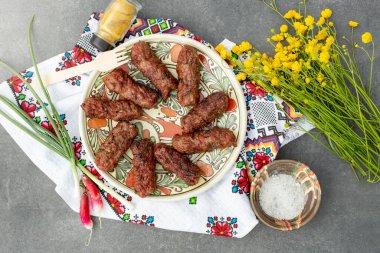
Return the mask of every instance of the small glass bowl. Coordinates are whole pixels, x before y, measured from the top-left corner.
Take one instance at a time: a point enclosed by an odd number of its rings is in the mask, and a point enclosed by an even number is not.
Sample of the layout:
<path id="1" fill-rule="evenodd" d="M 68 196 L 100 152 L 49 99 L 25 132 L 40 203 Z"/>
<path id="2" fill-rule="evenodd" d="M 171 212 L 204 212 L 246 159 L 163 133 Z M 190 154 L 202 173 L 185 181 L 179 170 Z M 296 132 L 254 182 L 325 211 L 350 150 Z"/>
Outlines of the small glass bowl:
<path id="1" fill-rule="evenodd" d="M 321 189 L 316 176 L 307 165 L 296 161 L 283 159 L 285 160 L 277 160 L 263 167 L 255 176 L 250 189 L 250 200 L 252 208 L 259 219 L 262 222 L 266 225 L 272 228 L 283 231 L 290 231 L 296 229 L 298 229 L 309 222 L 316 214 L 319 208 L 321 200 Z M 303 211 L 296 217 L 290 220 L 279 220 L 268 215 L 261 209 L 259 198 L 261 188 L 267 179 L 271 176 L 277 174 L 285 174 L 292 175 L 301 185 L 306 194 L 307 198 Z"/>

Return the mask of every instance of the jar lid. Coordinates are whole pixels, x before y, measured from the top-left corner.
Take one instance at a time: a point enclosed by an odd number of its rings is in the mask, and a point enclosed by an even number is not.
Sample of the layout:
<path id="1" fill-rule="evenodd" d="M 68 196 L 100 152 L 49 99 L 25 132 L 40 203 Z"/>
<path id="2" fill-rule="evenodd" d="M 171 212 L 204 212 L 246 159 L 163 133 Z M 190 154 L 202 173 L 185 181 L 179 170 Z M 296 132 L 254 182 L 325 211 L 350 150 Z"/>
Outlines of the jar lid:
<path id="1" fill-rule="evenodd" d="M 128 0 L 128 2 L 132 3 L 136 8 L 137 12 L 141 10 L 142 8 L 142 6 L 138 1 L 134 0 Z"/>
<path id="2" fill-rule="evenodd" d="M 91 44 L 100 51 L 103 52 L 110 50 L 114 48 L 115 47 L 95 34 L 94 33 L 90 41 Z"/>

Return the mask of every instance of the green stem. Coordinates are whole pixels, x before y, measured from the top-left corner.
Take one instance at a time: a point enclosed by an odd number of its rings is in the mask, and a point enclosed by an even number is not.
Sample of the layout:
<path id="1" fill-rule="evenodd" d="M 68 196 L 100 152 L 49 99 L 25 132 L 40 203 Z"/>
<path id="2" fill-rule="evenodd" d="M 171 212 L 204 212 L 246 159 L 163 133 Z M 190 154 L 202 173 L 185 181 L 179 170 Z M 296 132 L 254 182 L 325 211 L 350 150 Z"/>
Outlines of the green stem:
<path id="1" fill-rule="evenodd" d="M 71 161 L 73 175 L 74 179 L 75 187 L 75 193 L 79 196 L 80 191 L 79 184 L 79 178 L 74 159 L 75 156 L 70 137 L 68 134 L 67 130 L 63 124 L 46 88 L 43 83 L 37 64 L 36 57 L 34 52 L 33 45 L 31 37 L 31 32 L 34 19 L 34 14 L 29 22 L 28 37 L 29 47 L 32 58 L 34 69 L 35 67 L 36 74 L 38 78 L 40 86 L 47 100 L 51 107 L 52 112 L 56 121 L 58 123 L 60 134 L 63 136 L 61 137 L 63 141 Z"/>
<path id="2" fill-rule="evenodd" d="M 373 71 L 373 65 L 375 57 L 375 50 L 374 43 L 372 40 L 372 54 L 370 62 L 370 73 L 369 90 L 369 96 L 371 96 L 372 92 L 372 87 Z"/>

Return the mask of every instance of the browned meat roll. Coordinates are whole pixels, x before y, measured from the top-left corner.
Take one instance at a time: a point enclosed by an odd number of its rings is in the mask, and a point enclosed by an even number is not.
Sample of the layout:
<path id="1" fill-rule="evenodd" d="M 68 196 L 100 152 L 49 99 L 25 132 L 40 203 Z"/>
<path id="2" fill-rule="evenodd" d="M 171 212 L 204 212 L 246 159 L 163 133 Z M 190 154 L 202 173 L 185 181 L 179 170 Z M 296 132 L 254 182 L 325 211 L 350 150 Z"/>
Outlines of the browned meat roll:
<path id="1" fill-rule="evenodd" d="M 180 135 L 175 135 L 172 140 L 172 144 L 174 148 L 178 151 L 182 153 L 190 154 L 208 152 L 218 148 L 223 148 L 231 146 L 236 146 L 236 139 L 232 131 L 217 127 L 212 128 L 212 129 L 204 131 L 199 131 L 192 133 Z"/>
<path id="2" fill-rule="evenodd" d="M 223 92 L 218 92 L 210 95 L 189 111 L 189 113 L 181 118 L 181 124 L 184 133 L 189 133 L 207 126 L 215 119 L 220 117 L 224 113 L 228 106 L 228 96 Z"/>
<path id="3" fill-rule="evenodd" d="M 152 89 L 136 82 L 125 72 L 119 69 L 116 69 L 103 78 L 105 84 L 109 90 L 117 93 L 120 95 L 120 99 L 124 99 L 132 101 L 138 105 L 144 108 L 150 108 L 154 107 L 158 99 L 158 94 Z"/>
<path id="4" fill-rule="evenodd" d="M 178 58 L 176 70 L 177 70 L 179 82 L 178 89 L 178 97 L 179 103 L 183 106 L 193 106 L 199 103 L 200 95 L 199 84 L 200 86 L 200 63 L 198 57 L 197 50 L 191 46 L 185 45 L 180 52 Z"/>
<path id="5" fill-rule="evenodd" d="M 117 165 L 119 161 L 122 156 L 128 149 L 138 133 L 138 129 L 133 125 L 127 122 L 123 121 L 118 123 L 116 127 L 112 129 L 104 143 L 100 147 L 95 157 L 95 162 L 97 166 L 100 170 L 107 171 L 113 170 Z"/>
<path id="6" fill-rule="evenodd" d="M 157 161 L 161 164 L 164 169 L 170 172 L 174 173 L 186 183 L 190 186 L 198 183 L 201 173 L 201 172 L 198 166 L 192 163 L 188 157 L 182 154 L 177 151 L 172 147 L 162 143 L 160 143 L 155 145 L 154 152 L 155 157 Z"/>
<path id="7" fill-rule="evenodd" d="M 133 45 L 131 52 L 131 60 L 134 65 L 140 70 L 143 75 L 149 79 L 152 83 L 160 92 L 164 100 L 168 98 L 170 93 L 172 89 L 177 89 L 178 85 L 177 81 L 162 62 L 159 60 L 150 47 L 148 43 L 141 41 Z"/>
<path id="8" fill-rule="evenodd" d="M 147 139 L 143 139 L 138 141 L 133 142 L 131 148 L 133 155 L 133 168 L 132 168 L 134 175 L 135 179 L 134 188 L 137 194 L 141 197 L 145 197 L 150 194 L 155 190 L 156 186 L 155 166 L 155 162 L 153 150 L 153 143 Z"/>
<path id="9" fill-rule="evenodd" d="M 81 106 L 87 116 L 91 118 L 105 118 L 114 120 L 119 121 L 128 121 L 139 118 L 143 113 L 142 108 L 134 103 L 130 101 L 124 100 L 115 101 L 111 101 L 101 98 L 90 97 L 85 100 Z"/>

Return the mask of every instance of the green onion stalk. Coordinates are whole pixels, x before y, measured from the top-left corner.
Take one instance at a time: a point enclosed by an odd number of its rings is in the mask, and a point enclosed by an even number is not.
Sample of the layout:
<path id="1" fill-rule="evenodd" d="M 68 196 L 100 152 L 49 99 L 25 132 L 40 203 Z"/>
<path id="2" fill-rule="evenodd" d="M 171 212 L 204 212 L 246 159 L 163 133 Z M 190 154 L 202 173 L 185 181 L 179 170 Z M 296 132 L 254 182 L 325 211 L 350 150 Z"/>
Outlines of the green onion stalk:
<path id="1" fill-rule="evenodd" d="M 106 185 L 83 166 L 76 157 L 73 149 L 71 139 L 65 126 L 60 118 L 47 89 L 44 85 L 38 68 L 31 37 L 31 33 L 34 16 L 30 20 L 28 32 L 28 39 L 30 52 L 35 70 L 39 83 L 41 89 L 45 98 L 48 103 L 49 107 L 47 106 L 45 102 L 32 86 L 32 85 L 27 82 L 24 77 L 13 68 L 4 62 L 0 60 L 0 65 L 4 67 L 19 78 L 24 84 L 28 85 L 29 89 L 41 106 L 44 113 L 52 126 L 54 130 L 54 133 L 43 127 L 31 118 L 18 106 L 9 99 L 3 95 L 0 95 L 0 101 L 15 113 L 19 118 L 18 120 L 10 116 L 4 111 L 0 109 L 0 114 L 10 122 L 24 132 L 33 139 L 70 162 L 75 188 L 75 196 L 79 197 L 80 191 L 78 169 L 95 183 L 101 189 L 108 193 L 109 193 L 128 208 L 132 209 L 133 205 L 111 188 Z"/>

